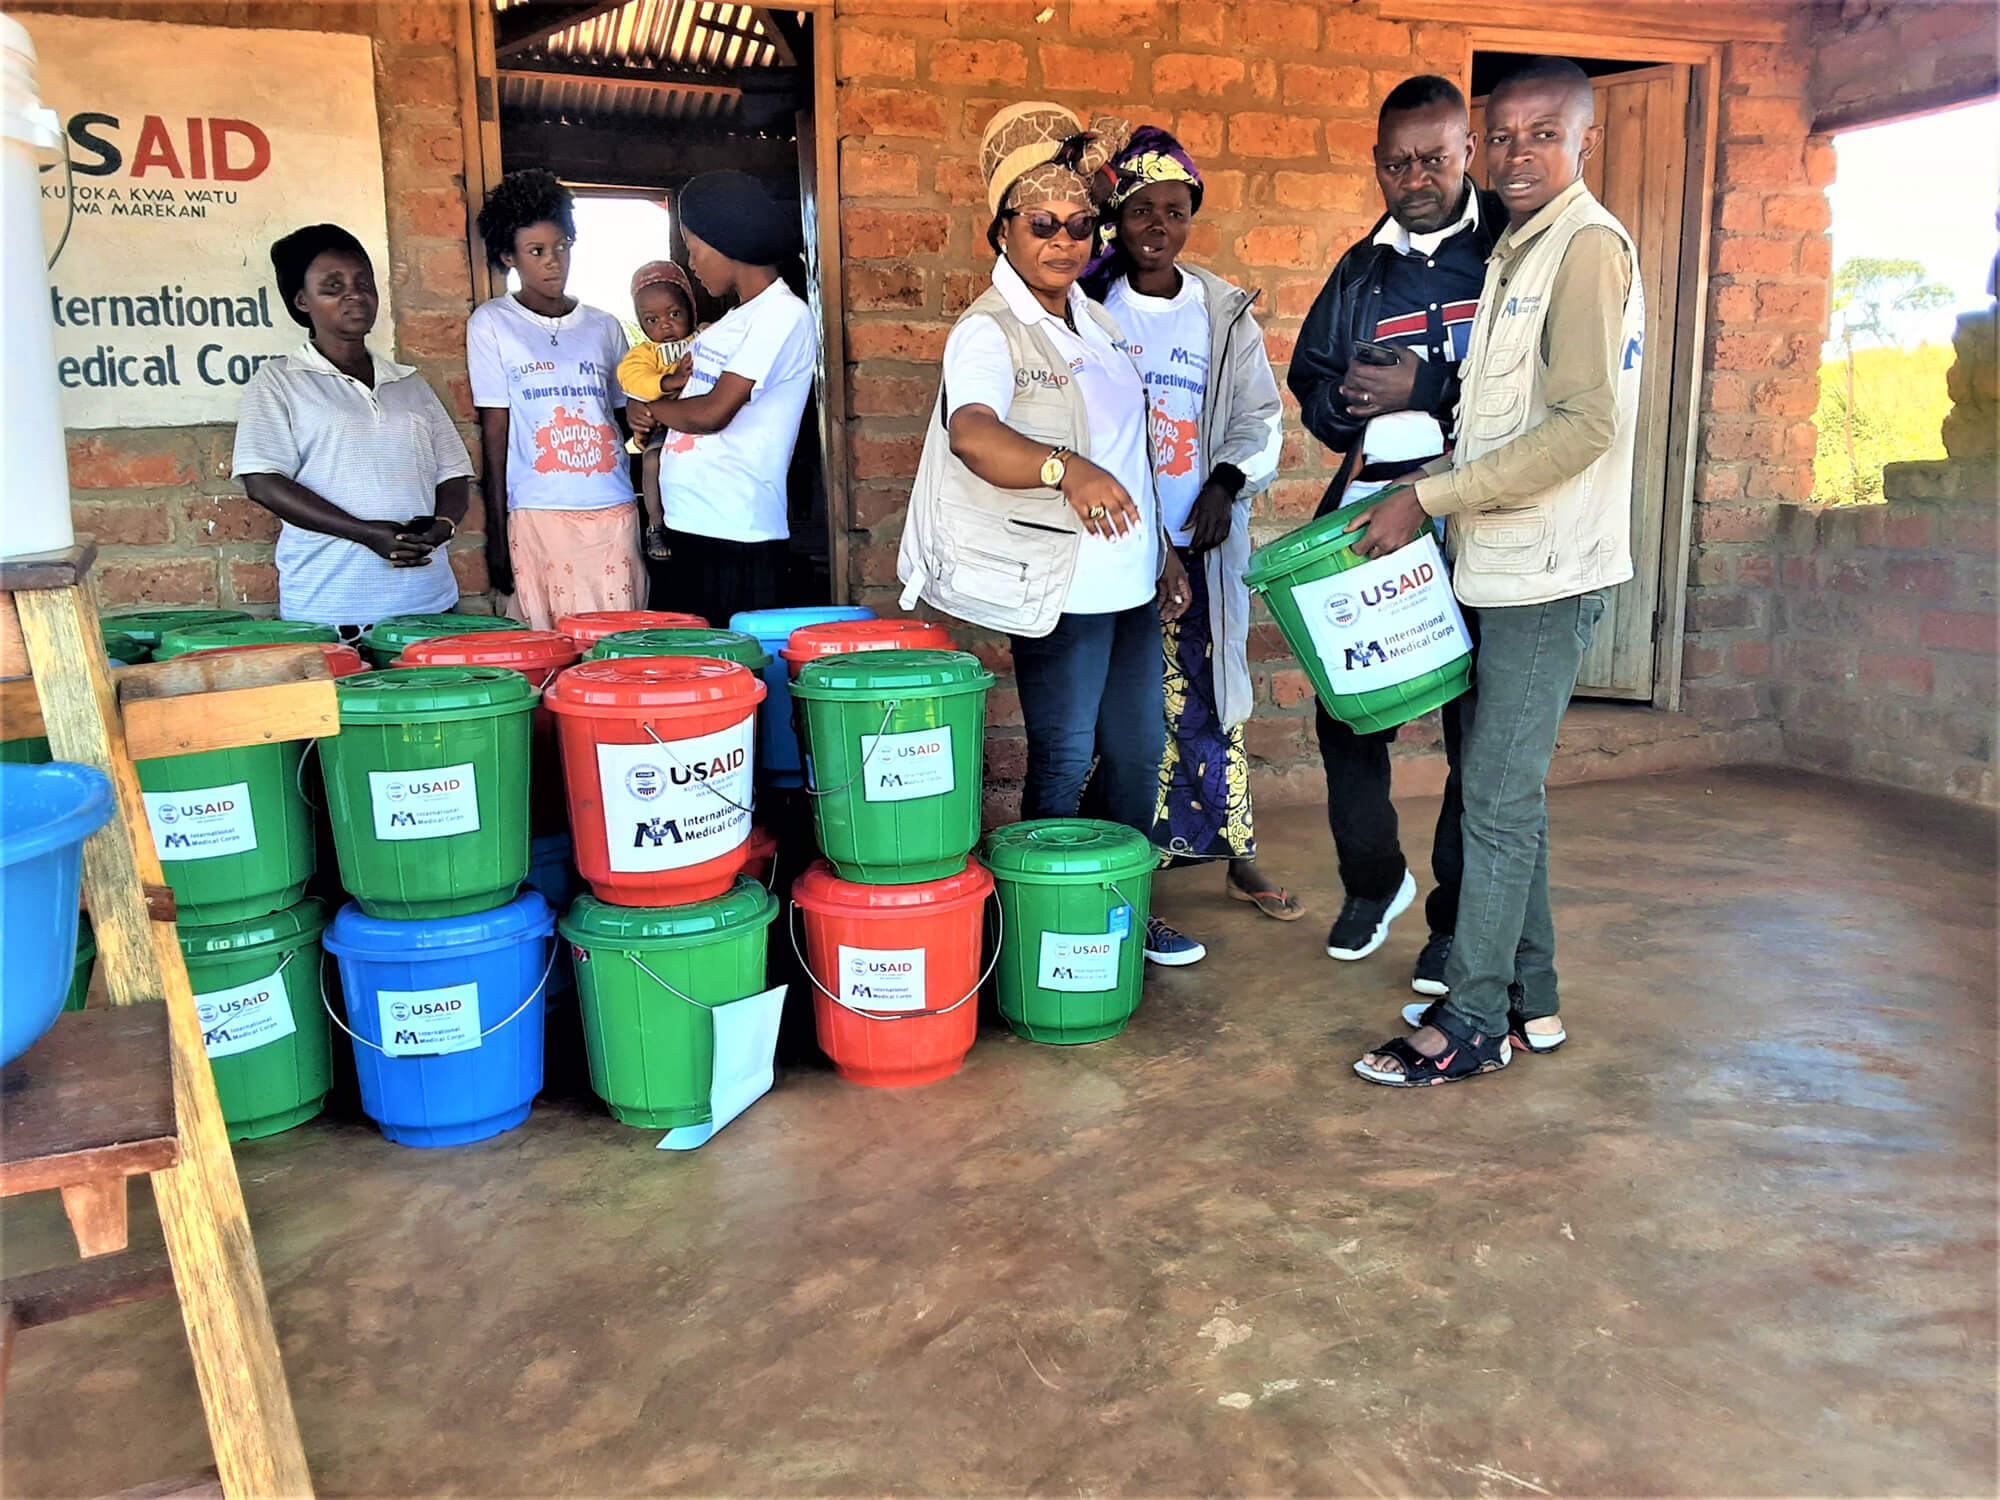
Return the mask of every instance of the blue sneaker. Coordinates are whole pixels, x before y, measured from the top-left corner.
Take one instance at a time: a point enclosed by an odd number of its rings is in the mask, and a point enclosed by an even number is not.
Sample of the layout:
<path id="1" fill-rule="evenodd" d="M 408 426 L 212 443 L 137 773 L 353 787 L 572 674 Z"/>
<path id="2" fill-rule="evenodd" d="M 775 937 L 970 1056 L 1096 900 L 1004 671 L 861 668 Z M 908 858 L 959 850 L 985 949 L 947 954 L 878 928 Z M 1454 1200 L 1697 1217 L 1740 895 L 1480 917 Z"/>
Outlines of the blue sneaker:
<path id="1" fill-rule="evenodd" d="M 1145 957 L 1148 961 L 1165 966 L 1186 966 L 1200 961 L 1207 955 L 1205 946 L 1173 928 L 1157 917 L 1148 919 L 1144 947 Z"/>

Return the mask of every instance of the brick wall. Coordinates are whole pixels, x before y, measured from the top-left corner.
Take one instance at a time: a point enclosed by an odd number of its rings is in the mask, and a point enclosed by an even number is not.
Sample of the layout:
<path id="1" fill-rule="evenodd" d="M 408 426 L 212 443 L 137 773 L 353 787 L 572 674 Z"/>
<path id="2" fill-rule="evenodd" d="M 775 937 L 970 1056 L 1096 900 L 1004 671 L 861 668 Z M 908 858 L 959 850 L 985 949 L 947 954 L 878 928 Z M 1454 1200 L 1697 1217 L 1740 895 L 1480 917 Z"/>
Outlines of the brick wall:
<path id="1" fill-rule="evenodd" d="M 1996 67 L 1994 11 L 1988 0 L 1820 0 L 1814 11 L 1812 91 L 1816 125 L 1822 129 L 1845 129 L 1992 95 L 2000 85 L 2000 67 Z"/>
<path id="2" fill-rule="evenodd" d="M 393 290 L 395 355 L 421 369 L 463 424 L 472 416 L 464 363 L 463 328 L 472 300 L 454 33 L 457 8 L 443 0 L 300 4 L 272 0 L 139 0 L 126 4 L 28 2 L 9 6 L 14 11 L 122 17 L 196 25 L 302 28 L 369 35 L 373 40 L 375 93 L 381 134 L 389 236 L 388 261 L 375 268 Z M 71 432 L 69 454 L 75 526 L 96 536 L 101 554 L 92 582 L 100 608 L 113 609 L 143 604 L 222 604 L 265 614 L 276 613 L 275 519 L 243 496 L 229 469 L 232 426 Z M 486 588 L 479 536 L 456 542 L 452 561 L 468 593 Z M 312 204 L 299 204 L 299 223 L 312 222 Z"/>
<path id="3" fill-rule="evenodd" d="M 1885 472 L 1885 503 L 1866 506 L 1781 506 L 1772 667 L 1785 756 L 1796 763 L 1992 806 L 2000 802 L 1994 767 L 2000 619 L 1996 619 L 1995 566 L 2000 489 L 1989 461 L 1891 464 Z"/>

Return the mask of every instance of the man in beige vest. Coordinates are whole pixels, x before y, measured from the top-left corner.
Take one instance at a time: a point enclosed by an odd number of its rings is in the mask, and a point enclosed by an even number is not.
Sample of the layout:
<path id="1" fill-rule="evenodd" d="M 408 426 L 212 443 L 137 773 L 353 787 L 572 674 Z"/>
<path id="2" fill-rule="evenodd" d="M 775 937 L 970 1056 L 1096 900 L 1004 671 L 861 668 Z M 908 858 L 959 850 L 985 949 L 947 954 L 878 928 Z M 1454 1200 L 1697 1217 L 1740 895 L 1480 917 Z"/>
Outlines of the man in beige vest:
<path id="1" fill-rule="evenodd" d="M 1562 715 L 1604 604 L 1600 591 L 1631 578 L 1629 501 L 1645 313 L 1632 240 L 1582 183 L 1583 163 L 1602 143 L 1589 79 L 1572 61 L 1535 57 L 1506 76 L 1490 94 L 1483 142 L 1489 178 L 1507 208 L 1510 224 L 1493 249 L 1464 364 L 1455 450 L 1372 509 L 1355 549 L 1380 557 L 1407 545 L 1430 517 L 1444 517 L 1456 594 L 1476 615 L 1480 642 L 1462 752 L 1465 869 L 1445 1000 L 1404 1010 L 1414 1034 L 1387 1042 L 1355 1065 L 1367 1080 L 1401 1088 L 1449 1082 L 1505 1067 L 1515 1046 L 1545 1054 L 1562 1044 L 1549 896 L 1545 781 Z"/>

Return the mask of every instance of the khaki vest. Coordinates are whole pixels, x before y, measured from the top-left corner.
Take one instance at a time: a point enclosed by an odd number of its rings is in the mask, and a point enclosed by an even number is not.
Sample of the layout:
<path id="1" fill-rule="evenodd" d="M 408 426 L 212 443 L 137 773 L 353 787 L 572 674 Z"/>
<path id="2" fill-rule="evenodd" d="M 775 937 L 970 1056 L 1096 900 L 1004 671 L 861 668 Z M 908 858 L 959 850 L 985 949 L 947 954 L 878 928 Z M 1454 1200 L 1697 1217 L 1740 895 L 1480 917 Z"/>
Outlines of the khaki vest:
<path id="1" fill-rule="evenodd" d="M 1054 488 L 1002 489 L 984 482 L 952 453 L 945 425 L 947 392 L 941 387 L 915 480 L 899 549 L 898 578 L 906 585 L 899 604 L 907 612 L 920 598 L 938 610 L 972 624 L 1031 638 L 1052 631 L 1068 598 L 1082 527 L 1062 493 Z M 1051 448 L 1062 446 L 1090 458 L 1088 413 L 1069 367 L 1046 332 L 1014 316 L 999 290 L 989 288 L 962 315 L 991 317 L 1005 337 L 1013 366 L 1015 392 L 1006 425 Z M 1085 303 L 1087 312 L 1116 343 L 1124 340 L 1114 321 L 1096 303 Z"/>
<path id="2" fill-rule="evenodd" d="M 1454 558 L 1454 587 L 1462 603 L 1489 607 L 1539 604 L 1615 585 L 1633 576 L 1630 543 L 1633 463 L 1645 321 L 1644 301 L 1636 250 L 1624 227 L 1585 190 L 1511 265 L 1505 294 L 1491 263 L 1463 364 L 1455 459 L 1461 466 L 1530 430 L 1548 416 L 1543 390 L 1542 334 L 1557 272 L 1574 235 L 1586 226 L 1599 225 L 1615 232 L 1632 258 L 1632 277 L 1623 316 L 1612 445 L 1591 466 L 1520 505 L 1453 516 L 1445 528 Z"/>

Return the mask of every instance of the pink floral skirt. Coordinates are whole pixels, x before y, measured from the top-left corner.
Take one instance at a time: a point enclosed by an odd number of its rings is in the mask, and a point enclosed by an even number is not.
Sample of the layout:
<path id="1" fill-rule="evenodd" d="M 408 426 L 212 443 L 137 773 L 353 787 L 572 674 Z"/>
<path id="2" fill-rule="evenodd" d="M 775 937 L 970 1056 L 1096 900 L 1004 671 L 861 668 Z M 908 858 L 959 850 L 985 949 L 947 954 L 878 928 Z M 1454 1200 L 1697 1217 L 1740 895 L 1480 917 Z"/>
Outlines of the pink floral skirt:
<path id="1" fill-rule="evenodd" d="M 549 630 L 562 615 L 588 611 L 641 609 L 645 605 L 647 582 L 640 551 L 636 506 L 624 505 L 592 510 L 516 509 L 509 514 L 509 549 L 515 577 L 515 605 L 518 616 L 532 629 Z"/>

